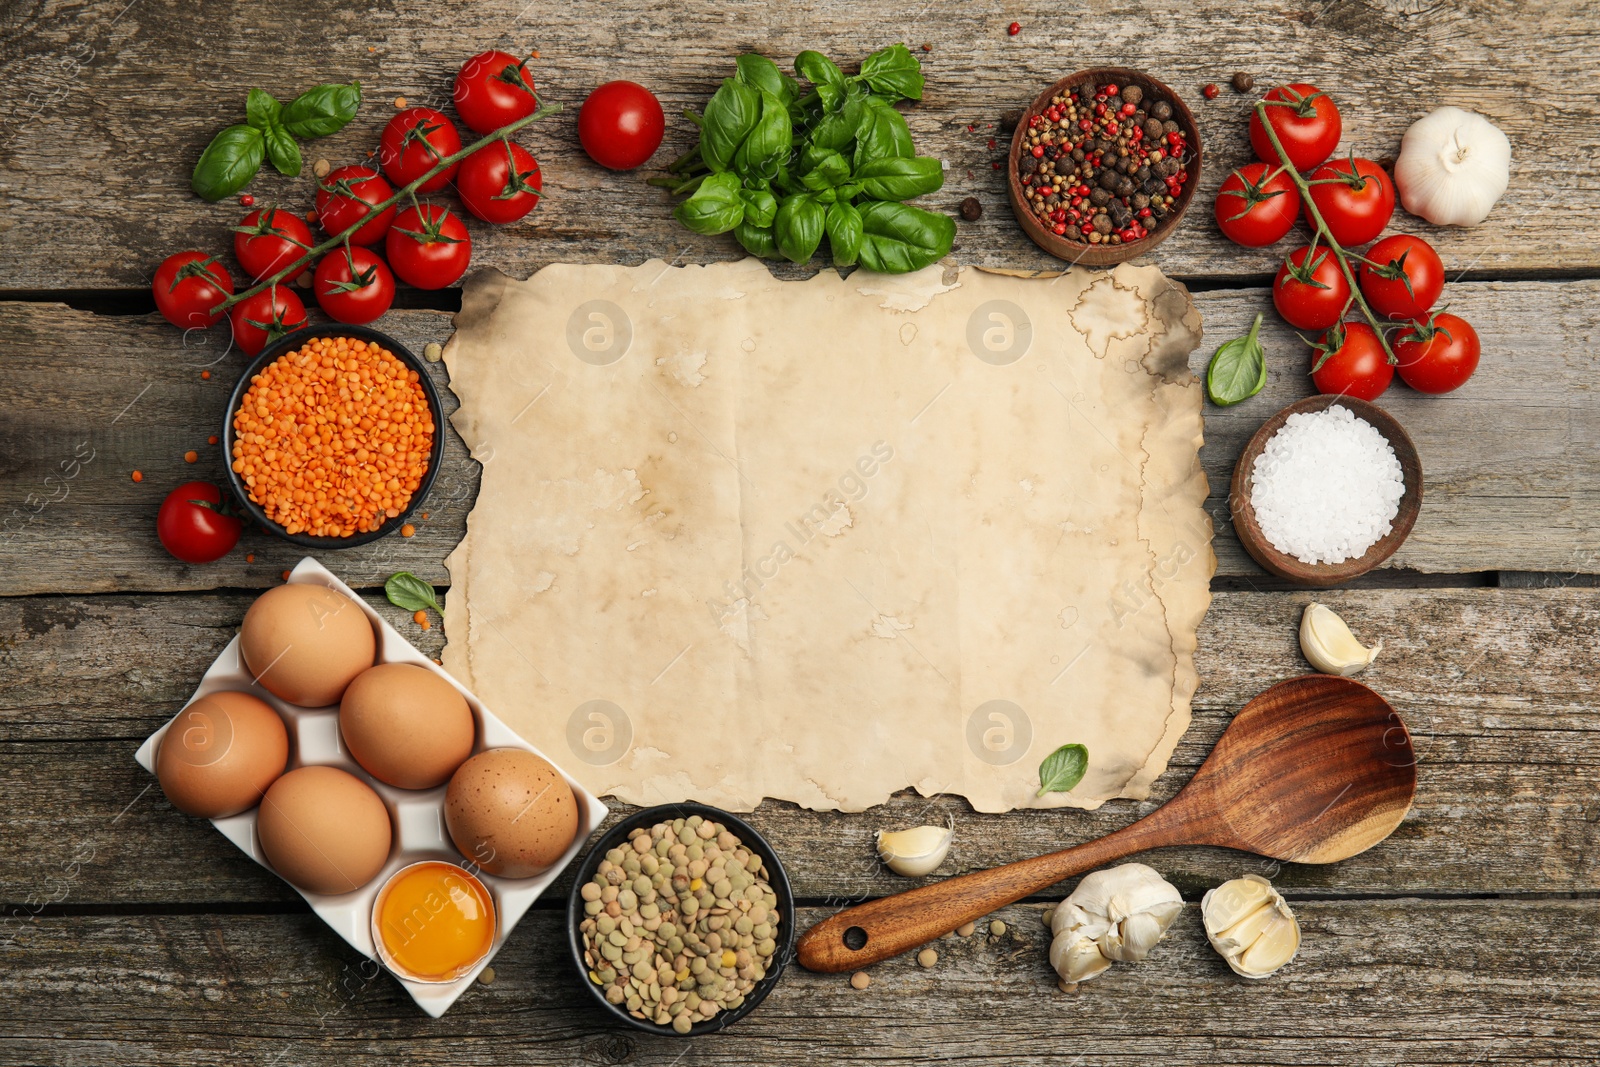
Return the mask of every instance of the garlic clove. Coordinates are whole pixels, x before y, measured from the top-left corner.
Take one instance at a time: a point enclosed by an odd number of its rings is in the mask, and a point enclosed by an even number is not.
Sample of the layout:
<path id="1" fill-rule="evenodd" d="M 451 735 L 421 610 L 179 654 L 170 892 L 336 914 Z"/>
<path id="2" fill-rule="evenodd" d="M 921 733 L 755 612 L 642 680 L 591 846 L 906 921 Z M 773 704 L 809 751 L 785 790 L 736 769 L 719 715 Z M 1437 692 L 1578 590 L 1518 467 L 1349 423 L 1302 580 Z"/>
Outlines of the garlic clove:
<path id="1" fill-rule="evenodd" d="M 1316 670 L 1328 674 L 1348 677 L 1358 673 L 1374 661 L 1383 648 L 1382 640 L 1369 648 L 1358 641 L 1342 618 L 1324 605 L 1313 602 L 1306 607 L 1300 624 L 1299 637 L 1302 650 L 1306 658 Z"/>
<path id="2" fill-rule="evenodd" d="M 1265 878 L 1251 874 L 1224 883 L 1205 894 L 1201 904 L 1204 926 L 1210 943 L 1236 973 L 1251 979 L 1265 978 L 1292 960 L 1298 951 L 1301 939 L 1298 924 L 1284 899 Z"/>
<path id="3" fill-rule="evenodd" d="M 900 831 L 878 831 L 877 848 L 880 858 L 895 873 L 909 877 L 923 876 L 932 873 L 945 858 L 953 841 L 954 833 L 950 828 L 933 826 L 922 826 Z"/>
<path id="4" fill-rule="evenodd" d="M 1091 980 L 1110 968 L 1113 961 L 1102 953 L 1094 941 L 1088 938 L 1072 937 L 1060 937 L 1052 941 L 1049 952 L 1050 964 L 1064 982 L 1075 983 Z"/>

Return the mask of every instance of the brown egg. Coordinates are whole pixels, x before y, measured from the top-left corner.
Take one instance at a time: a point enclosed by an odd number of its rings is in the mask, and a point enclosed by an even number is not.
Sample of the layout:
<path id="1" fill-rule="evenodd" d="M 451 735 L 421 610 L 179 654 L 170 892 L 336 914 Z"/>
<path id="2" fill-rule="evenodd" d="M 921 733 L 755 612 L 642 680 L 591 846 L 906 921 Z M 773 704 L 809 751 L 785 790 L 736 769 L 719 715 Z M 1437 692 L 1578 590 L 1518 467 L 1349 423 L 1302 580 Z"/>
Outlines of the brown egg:
<path id="1" fill-rule="evenodd" d="M 270 785 L 283 773 L 288 759 L 289 741 L 283 720 L 271 706 L 246 692 L 221 691 L 197 699 L 180 712 L 163 737 L 156 759 L 156 772 L 163 791 L 175 807 L 188 814 L 205 818 L 223 818 L 254 808 Z"/>
<path id="2" fill-rule="evenodd" d="M 450 779 L 445 804 L 446 825 L 459 851 L 491 874 L 509 878 L 528 878 L 542 873 L 558 862 L 577 834 L 579 819 L 577 803 L 570 786 L 557 770 L 545 760 L 523 749 L 503 748 L 484 751 L 464 762 Z"/>
<path id="3" fill-rule="evenodd" d="M 240 650 L 246 666 L 259 684 L 278 697 L 299 706 L 319 707 L 337 703 L 350 681 L 374 662 L 376 645 L 373 627 L 359 605 L 336 590 L 314 583 L 291 583 L 268 590 L 251 605 L 241 625 Z"/>
<path id="4" fill-rule="evenodd" d="M 389 663 L 370 667 L 349 684 L 340 702 L 340 732 L 353 758 L 371 775 L 388 784 L 407 789 L 428 789 L 444 783 L 471 754 L 475 733 L 474 719 L 466 700 L 448 681 L 426 668 L 410 663 Z"/>
<path id="5" fill-rule="evenodd" d="M 299 889 L 324 894 L 341 894 L 360 888 L 377 875 L 389 856 L 392 833 L 388 810 L 372 787 L 345 771 L 331 766 L 305 766 L 284 774 L 265 792 L 258 815 L 257 831 L 263 850 L 273 869 Z"/>

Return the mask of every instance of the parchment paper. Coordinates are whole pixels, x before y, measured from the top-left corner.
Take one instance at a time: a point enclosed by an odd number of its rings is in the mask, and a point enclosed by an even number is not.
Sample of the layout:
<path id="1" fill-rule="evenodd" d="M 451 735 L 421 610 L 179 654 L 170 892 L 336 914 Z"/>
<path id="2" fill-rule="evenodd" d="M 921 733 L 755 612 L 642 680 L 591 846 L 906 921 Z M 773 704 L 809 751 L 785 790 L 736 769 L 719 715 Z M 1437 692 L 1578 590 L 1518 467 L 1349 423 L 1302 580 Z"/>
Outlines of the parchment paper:
<path id="1" fill-rule="evenodd" d="M 1200 465 L 1202 387 L 1186 369 L 1201 326 L 1186 291 L 1149 266 L 1031 280 L 939 265 L 902 278 L 825 272 L 807 281 L 776 281 L 758 260 L 708 266 L 549 266 L 524 283 L 490 271 L 471 280 L 445 358 L 461 405 L 453 421 L 484 469 L 466 537 L 450 558 L 444 666 L 537 747 L 570 757 L 565 768 L 595 792 L 640 805 L 691 799 L 744 811 L 770 796 L 818 809 L 861 810 L 904 788 L 965 795 L 979 811 L 1144 798 L 1189 722 L 1195 640 L 1214 566 Z M 1070 741 L 1088 746 L 1089 773 L 1071 793 L 1034 798 L 1043 756 Z"/>

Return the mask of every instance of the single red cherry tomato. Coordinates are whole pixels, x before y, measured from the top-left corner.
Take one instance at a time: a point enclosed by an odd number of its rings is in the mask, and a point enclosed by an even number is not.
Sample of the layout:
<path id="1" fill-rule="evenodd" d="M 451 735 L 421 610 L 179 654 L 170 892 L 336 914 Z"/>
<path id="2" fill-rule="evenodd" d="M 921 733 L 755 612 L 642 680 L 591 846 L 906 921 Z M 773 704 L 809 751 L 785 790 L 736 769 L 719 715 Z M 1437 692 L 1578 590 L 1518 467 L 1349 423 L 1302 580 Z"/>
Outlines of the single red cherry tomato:
<path id="1" fill-rule="evenodd" d="M 1307 263 L 1310 246 L 1303 246 L 1290 254 L 1276 276 L 1273 288 L 1273 302 L 1280 315 L 1291 325 L 1305 330 L 1324 330 L 1330 328 L 1342 318 L 1350 297 L 1349 285 L 1335 258 L 1327 248 L 1319 247 Z"/>
<path id="2" fill-rule="evenodd" d="M 306 324 L 306 313 L 300 298 L 292 291 L 280 285 L 275 285 L 246 299 L 230 308 L 230 319 L 235 340 L 247 356 L 254 357 L 274 341 Z"/>
<path id="3" fill-rule="evenodd" d="M 372 245 L 383 239 L 396 213 L 393 205 L 374 215 L 373 207 L 393 196 L 394 190 L 376 170 L 368 166 L 352 165 L 335 169 L 317 184 L 316 209 L 319 225 L 331 237 L 364 219 L 368 220 L 351 234 L 349 240 L 355 245 Z"/>
<path id="4" fill-rule="evenodd" d="M 308 225 L 298 216 L 274 206 L 248 213 L 239 226 L 234 227 L 234 250 L 241 267 L 250 278 L 259 281 L 287 267 L 312 247 L 312 237 Z"/>
<path id="5" fill-rule="evenodd" d="M 1477 368 L 1481 353 L 1480 340 L 1474 328 L 1458 316 L 1441 312 L 1433 315 L 1424 323 L 1411 324 L 1398 334 L 1393 345 L 1398 360 L 1397 371 L 1406 384 L 1420 392 L 1434 394 L 1450 392 L 1465 383 Z"/>
<path id="6" fill-rule="evenodd" d="M 579 139 L 585 150 L 594 161 L 607 169 L 626 170 L 635 168 L 647 161 L 660 145 L 664 131 L 664 117 L 659 101 L 649 90 L 634 82 L 619 80 L 603 84 L 591 92 L 581 108 L 578 120 Z"/>
<path id="7" fill-rule="evenodd" d="M 1374 400 L 1386 390 L 1393 379 L 1394 371 L 1375 331 L 1366 323 L 1344 323 L 1324 335 L 1313 349 L 1313 382 L 1319 393 L 1349 396 L 1368 401 Z"/>
<path id="8" fill-rule="evenodd" d="M 389 122 L 381 135 L 378 159 L 385 175 L 396 186 L 408 185 L 436 166 L 442 159 L 459 151 L 463 144 L 455 125 L 442 113 L 427 107 L 412 107 L 398 113 Z M 448 185 L 456 173 L 459 164 L 453 164 L 419 186 L 417 192 L 435 192 Z"/>
<path id="9" fill-rule="evenodd" d="M 478 150 L 462 161 L 456 180 L 457 191 L 466 210 L 484 221 L 500 224 L 523 218 L 537 205 L 542 187 L 542 177 L 538 162 L 521 146 L 507 139 Z"/>
<path id="10" fill-rule="evenodd" d="M 1347 248 L 1367 243 L 1377 237 L 1392 217 L 1395 204 L 1395 191 L 1389 176 L 1374 161 L 1357 158 L 1332 162 L 1318 168 L 1311 177 L 1311 198 L 1337 243 Z"/>
<path id="11" fill-rule="evenodd" d="M 157 515 L 157 533 L 159 541 L 170 554 L 184 562 L 195 564 L 212 562 L 223 557 L 236 546 L 244 526 L 239 518 L 222 510 L 222 491 L 216 486 L 205 482 L 195 481 L 181 484 L 164 498 Z"/>
<path id="12" fill-rule="evenodd" d="M 331 252 L 320 261 L 314 273 L 313 292 L 322 310 L 338 322 L 359 325 L 370 323 L 385 313 L 392 304 L 395 292 L 395 279 L 389 268 L 377 254 L 360 245 Z"/>
<path id="13" fill-rule="evenodd" d="M 1339 110 L 1330 97 L 1305 82 L 1271 88 L 1264 96 L 1268 121 L 1290 162 L 1299 171 L 1308 170 L 1327 160 L 1336 148 L 1342 132 L 1342 122 Z M 1257 113 L 1252 111 L 1249 126 L 1250 143 L 1258 158 L 1274 167 L 1282 162 Z"/>
<path id="14" fill-rule="evenodd" d="M 1431 246 L 1421 238 L 1407 234 L 1396 234 L 1381 240 L 1368 251 L 1365 258 L 1379 266 L 1357 265 L 1358 281 L 1364 297 L 1376 314 L 1395 319 L 1422 319 L 1441 295 L 1444 282 L 1443 263 Z"/>
<path id="15" fill-rule="evenodd" d="M 215 258 L 198 251 L 185 251 L 168 256 L 157 269 L 152 284 L 152 293 L 158 310 L 173 325 L 186 329 L 209 327 L 221 318 L 222 313 L 211 310 L 234 293 L 234 288 L 229 273 Z"/>
<path id="16" fill-rule="evenodd" d="M 1287 234 L 1299 216 L 1301 198 L 1291 177 L 1279 167 L 1254 161 L 1237 169 L 1222 183 L 1214 207 L 1215 218 L 1223 234 L 1236 243 L 1248 247 L 1258 247 L 1272 244 Z"/>
<path id="17" fill-rule="evenodd" d="M 460 118 L 473 131 L 486 135 L 534 112 L 538 106 L 533 81 L 526 69 L 526 62 L 502 51 L 490 50 L 468 59 L 460 69 L 454 84 L 453 99 Z"/>
<path id="18" fill-rule="evenodd" d="M 407 209 L 397 217 L 386 238 L 387 257 L 395 275 L 407 284 L 423 289 L 438 289 L 452 284 L 464 274 L 470 262 L 472 244 L 467 230 L 462 220 L 443 206 L 429 204 Z"/>

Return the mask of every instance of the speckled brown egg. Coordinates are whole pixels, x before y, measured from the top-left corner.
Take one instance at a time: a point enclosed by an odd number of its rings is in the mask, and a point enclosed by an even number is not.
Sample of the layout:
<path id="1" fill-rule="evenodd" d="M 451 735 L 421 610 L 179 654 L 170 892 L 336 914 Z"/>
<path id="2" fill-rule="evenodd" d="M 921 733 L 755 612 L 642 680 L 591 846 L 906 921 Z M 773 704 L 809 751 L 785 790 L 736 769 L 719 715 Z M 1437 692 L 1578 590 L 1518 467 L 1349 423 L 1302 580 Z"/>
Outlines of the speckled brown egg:
<path id="1" fill-rule="evenodd" d="M 278 778 L 263 797 L 258 815 L 257 831 L 262 848 L 272 868 L 299 889 L 322 894 L 342 894 L 360 888 L 375 877 L 389 856 L 392 834 L 390 816 L 381 799 L 369 785 L 340 768 L 319 765 L 298 768 Z"/>
<path id="2" fill-rule="evenodd" d="M 578 833 L 579 817 L 575 795 L 559 771 L 539 756 L 521 749 L 501 748 L 484 751 L 464 762 L 450 779 L 445 802 L 446 825 L 458 850 L 491 874 L 508 878 L 528 878 L 543 873 L 558 862 Z"/>
<path id="3" fill-rule="evenodd" d="M 372 776 L 385 783 L 407 789 L 427 789 L 443 784 L 471 754 L 475 733 L 474 717 L 464 697 L 443 677 L 417 664 L 389 663 L 370 667 L 349 684 L 341 699 L 339 720 L 342 737 L 352 757 Z"/>
<path id="4" fill-rule="evenodd" d="M 156 759 L 156 774 L 164 792 L 175 807 L 187 814 L 205 818 L 220 818 L 235 815 L 255 806 L 272 783 L 285 772 L 290 744 L 283 720 L 273 708 L 255 696 L 243 692 L 221 691 L 199 698 L 183 709 L 165 732 Z"/>
<path id="5" fill-rule="evenodd" d="M 289 583 L 269 590 L 256 599 L 245 615 L 240 631 L 240 649 L 246 668 L 265 689 L 284 700 L 304 707 L 320 707 L 337 703 L 351 680 L 374 663 L 376 643 L 373 627 L 359 605 L 336 590 L 315 583 Z"/>

